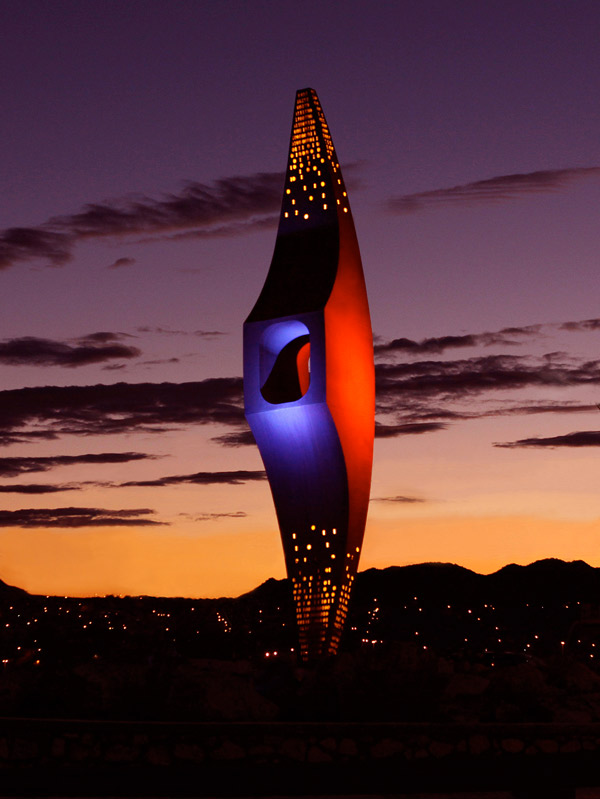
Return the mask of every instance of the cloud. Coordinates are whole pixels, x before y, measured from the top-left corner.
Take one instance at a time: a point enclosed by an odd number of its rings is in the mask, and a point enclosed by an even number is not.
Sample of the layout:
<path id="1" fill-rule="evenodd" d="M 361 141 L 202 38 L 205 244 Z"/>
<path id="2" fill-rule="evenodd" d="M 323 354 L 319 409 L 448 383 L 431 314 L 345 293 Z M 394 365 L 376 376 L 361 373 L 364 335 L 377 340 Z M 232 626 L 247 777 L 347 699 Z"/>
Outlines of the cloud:
<path id="1" fill-rule="evenodd" d="M 587 360 L 564 352 L 556 351 L 537 356 L 503 354 L 451 359 L 422 357 L 442 354 L 454 348 L 497 346 L 509 346 L 566 332 L 593 332 L 600 328 L 600 318 L 574 321 L 506 327 L 497 331 L 425 338 L 419 341 L 406 338 L 399 338 L 388 342 L 376 341 L 375 350 L 380 359 L 376 366 L 377 408 L 381 425 L 376 434 L 384 437 L 403 434 L 402 425 L 413 423 L 444 423 L 502 416 L 531 415 L 546 413 L 567 414 L 595 412 L 595 405 L 566 400 L 501 398 L 502 394 L 528 389 L 542 390 L 581 387 L 595 387 L 600 381 L 600 360 Z M 404 355 L 404 362 L 395 362 Z"/>
<path id="2" fill-rule="evenodd" d="M 571 414 L 574 413 L 587 413 L 597 410 L 597 405 L 588 404 L 584 405 L 571 402 L 549 402 L 540 401 L 525 405 L 516 404 L 508 408 L 498 410 L 494 415 L 533 415 L 547 413 Z"/>
<path id="3" fill-rule="evenodd" d="M 235 470 L 233 471 L 199 472 L 194 474 L 169 476 L 154 480 L 138 481 L 132 481 L 116 484 L 112 484 L 116 487 L 130 487 L 134 486 L 141 487 L 154 487 L 169 486 L 179 484 L 188 484 L 203 485 L 218 484 L 239 485 L 249 481 L 257 481 L 266 479 L 266 473 L 262 470 Z"/>
<path id="4" fill-rule="evenodd" d="M 371 498 L 371 502 L 401 503 L 411 504 L 418 503 L 422 503 L 426 501 L 420 498 L 410 497 L 399 495 L 400 496 L 383 497 L 379 497 Z"/>
<path id="5" fill-rule="evenodd" d="M 45 472 L 59 466 L 66 466 L 78 464 L 106 464 L 123 463 L 154 458 L 154 456 L 133 452 L 123 453 L 105 453 L 70 456 L 24 457 L 0 457 L 0 476 L 7 477 L 34 472 Z"/>
<path id="6" fill-rule="evenodd" d="M 33 337 L 18 338 L 0 341 L 0 363 L 13 366 L 33 365 L 38 366 L 59 366 L 74 368 L 115 359 L 131 358 L 139 356 L 141 352 L 137 348 L 118 343 L 100 343 L 100 340 L 89 336 L 82 343 L 75 346 L 62 342 Z M 107 334 L 93 334 L 98 336 Z"/>
<path id="7" fill-rule="evenodd" d="M 53 217 L 36 227 L 7 229 L 0 232 L 0 269 L 8 268 L 18 263 L 41 259 L 54 266 L 60 266 L 72 260 L 74 246 L 82 240 L 115 237 L 164 236 L 175 231 L 184 231 L 187 236 L 225 236 L 239 234 L 258 226 L 274 223 L 278 217 L 284 176 L 279 172 L 222 178 L 210 184 L 188 182 L 181 191 L 156 198 L 144 197 L 131 197 L 86 205 L 79 213 Z M 129 265 L 133 258 L 119 258 L 110 267 L 114 268 Z"/>
<path id="8" fill-rule="evenodd" d="M 136 263 L 136 259 L 129 257 L 121 257 L 116 260 L 106 268 L 113 269 L 134 265 Z"/>
<path id="9" fill-rule="evenodd" d="M 378 423 L 375 430 L 378 437 L 390 437 L 412 432 L 410 425 L 416 425 L 414 432 L 432 432 L 445 429 L 447 423 L 485 418 L 548 413 L 567 414 L 597 412 L 595 405 L 568 400 L 519 398 L 517 392 L 526 389 L 545 392 L 578 387 L 596 389 L 600 381 L 600 360 L 587 360 L 560 353 L 548 353 L 540 356 L 493 355 L 451 360 L 431 359 L 400 363 L 380 363 L 376 365 L 376 374 Z M 432 425 L 420 429 L 418 425 Z"/>
<path id="10" fill-rule="evenodd" d="M 56 440 L 59 436 L 51 431 L 40 430 L 26 431 L 12 431 L 0 429 L 0 446 L 7 446 L 13 444 L 30 443 L 34 441 L 43 441 Z"/>
<path id="11" fill-rule="evenodd" d="M 44 259 L 54 266 L 63 265 L 71 259 L 71 249 L 74 243 L 73 236 L 65 232 L 54 231 L 43 226 L 36 228 L 10 228 L 0 232 L 0 269 L 8 268 L 18 262 Z"/>
<path id="12" fill-rule="evenodd" d="M 185 425 L 215 423 L 236 426 L 245 426 L 242 397 L 242 378 L 214 378 L 199 382 L 179 383 L 118 383 L 110 385 L 74 386 L 61 387 L 49 386 L 0 391 L 0 440 L 20 438 L 24 441 L 29 432 L 38 432 L 43 425 L 44 435 L 90 435 L 119 434 L 136 431 L 161 432 Z"/>
<path id="13" fill-rule="evenodd" d="M 81 484 L 73 483 L 69 484 L 22 484 L 0 485 L 0 493 L 13 493 L 31 495 L 39 495 L 51 493 L 55 493 L 72 490 L 81 490 Z"/>
<path id="14" fill-rule="evenodd" d="M 243 518 L 247 517 L 247 513 L 240 511 L 235 512 L 213 513 L 208 513 L 202 514 L 194 518 L 194 521 L 202 522 L 207 521 L 214 521 L 218 520 L 222 518 Z"/>
<path id="15" fill-rule="evenodd" d="M 120 332 L 102 331 L 91 333 L 76 339 L 77 343 L 82 344 L 87 344 L 91 343 L 95 344 L 119 341 L 123 339 L 136 337 L 129 334 Z"/>
<path id="16" fill-rule="evenodd" d="M 450 335 L 426 338 L 420 341 L 416 341 L 406 338 L 398 338 L 386 343 L 377 343 L 374 348 L 376 355 L 390 354 L 395 352 L 407 354 L 440 354 L 448 349 L 464 348 L 479 346 L 513 346 L 520 345 L 524 342 L 514 339 L 527 338 L 539 334 L 542 325 L 532 325 L 530 326 L 505 328 L 496 332 L 487 332 L 454 336 Z"/>
<path id="17" fill-rule="evenodd" d="M 256 442 L 250 429 L 248 428 L 242 430 L 214 437 L 211 440 L 216 442 L 221 445 L 230 447 L 247 446 L 255 446 Z"/>
<path id="18" fill-rule="evenodd" d="M 162 365 L 166 364 L 179 363 L 180 359 L 174 356 L 174 357 L 162 359 L 143 361 L 140 362 L 140 365 L 150 366 L 151 365 Z"/>
<path id="19" fill-rule="evenodd" d="M 516 199 L 523 196 L 560 190 L 576 181 L 588 178 L 598 178 L 600 174 L 600 167 L 577 167 L 573 168 L 549 170 L 503 175 L 466 184 L 445 188 L 393 197 L 387 203 L 388 209 L 397 213 L 409 213 L 449 205 L 471 205 L 490 202 L 498 202 Z"/>
<path id="20" fill-rule="evenodd" d="M 168 476 L 152 480 L 130 481 L 120 483 L 96 481 L 89 481 L 82 483 L 44 484 L 12 484 L 0 485 L 0 493 L 15 493 L 35 495 L 75 490 L 80 490 L 87 485 L 106 488 L 141 487 L 163 487 L 181 484 L 204 485 L 224 484 L 229 485 L 239 485 L 249 482 L 266 480 L 266 472 L 262 470 L 234 470 L 230 471 L 200 472 L 187 475 L 180 475 Z M 0 463 L 0 474 L 6 477 L 22 473 L 37 471 L 47 471 L 55 465 L 65 465 L 64 457 L 40 459 L 30 458 L 13 459 L 27 463 L 5 464 L 3 469 Z M 39 464 L 40 460 L 44 460 L 48 462 Z M 115 462 L 104 460 L 103 462 Z"/>
<path id="21" fill-rule="evenodd" d="M 568 447 L 596 447 L 600 446 L 600 431 L 581 431 L 552 437 L 538 438 L 533 437 L 510 442 L 494 443 L 494 447 L 507 448 L 545 448 Z"/>
<path id="22" fill-rule="evenodd" d="M 480 346 L 488 347 L 493 346 L 519 346 L 535 337 L 542 335 L 546 331 L 591 332 L 600 329 L 600 319 L 589 319 L 578 321 L 570 321 L 558 324 L 552 323 L 505 327 L 498 331 L 429 337 L 418 341 L 402 337 L 385 342 L 376 337 L 376 342 L 374 348 L 376 355 L 381 356 L 395 353 L 410 355 L 439 355 L 447 350 Z"/>
<path id="23" fill-rule="evenodd" d="M 171 336 L 187 336 L 191 335 L 204 338 L 215 338 L 226 334 L 221 331 L 211 331 L 197 330 L 190 333 L 189 331 L 177 330 L 156 326 L 143 326 L 137 328 L 137 332 L 159 334 Z"/>
<path id="24" fill-rule="evenodd" d="M 221 331 L 211 331 L 197 330 L 193 331 L 193 335 L 204 338 L 212 338 L 222 336 L 227 334 Z"/>
<path id="25" fill-rule="evenodd" d="M 516 390 L 531 387 L 543 387 L 554 388 L 581 385 L 591 386 L 600 383 L 600 361 L 594 360 L 579 362 L 556 353 L 550 353 L 539 358 L 509 355 L 494 355 L 447 361 L 436 361 L 430 360 L 399 364 L 380 363 L 376 368 L 376 379 L 380 403 L 385 410 L 386 400 L 392 397 L 406 398 L 409 394 L 415 397 L 465 397 L 493 391 Z"/>
<path id="26" fill-rule="evenodd" d="M 595 318 L 587 320 L 566 322 L 560 325 L 560 329 L 574 332 L 585 331 L 594 331 L 600 329 L 600 319 Z"/>
<path id="27" fill-rule="evenodd" d="M 146 517 L 155 511 L 148 509 L 111 510 L 92 508 L 76 507 L 49 509 L 23 509 L 12 511 L 0 511 L 0 527 L 44 528 L 70 528 L 112 526 L 157 526 L 166 524 Z"/>
<path id="28" fill-rule="evenodd" d="M 440 407 L 426 398 L 412 402 L 410 397 L 405 403 L 400 398 L 396 404 L 389 402 L 386 406 L 386 413 L 395 413 L 401 420 L 393 424 L 376 423 L 376 437 L 390 437 L 403 434 L 403 426 L 407 426 L 409 433 L 411 424 L 415 425 L 415 432 L 419 432 L 418 426 L 425 423 L 432 424 L 429 428 L 425 427 L 421 432 L 434 432 L 448 428 L 446 422 L 465 421 L 498 417 L 525 416 L 550 413 L 561 414 L 589 413 L 597 410 L 596 405 L 586 405 L 566 402 L 532 401 L 527 404 L 509 401 L 499 401 L 483 400 L 482 404 L 476 405 L 470 402 L 466 410 L 451 410 Z M 460 402 L 461 398 L 455 398 Z"/>
<path id="29" fill-rule="evenodd" d="M 445 429 L 448 426 L 439 422 L 416 422 L 393 424 L 387 424 L 376 422 L 375 427 L 375 438 L 389 438 L 404 435 L 410 435 L 434 432 Z"/>

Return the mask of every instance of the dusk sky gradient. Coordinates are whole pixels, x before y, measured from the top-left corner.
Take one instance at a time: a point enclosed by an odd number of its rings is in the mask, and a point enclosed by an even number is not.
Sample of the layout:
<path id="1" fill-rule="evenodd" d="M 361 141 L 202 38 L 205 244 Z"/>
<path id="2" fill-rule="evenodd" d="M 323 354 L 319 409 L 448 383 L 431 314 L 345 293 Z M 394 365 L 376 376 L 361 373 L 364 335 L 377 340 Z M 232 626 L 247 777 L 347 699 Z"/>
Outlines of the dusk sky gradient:
<path id="1" fill-rule="evenodd" d="M 360 568 L 448 560 L 484 572 L 549 556 L 600 565 L 600 353 L 599 252 L 600 162 L 600 4 L 594 0 L 421 0 L 328 2 L 157 0 L 5 0 L 0 6 L 0 177 L 0 370 L 0 579 L 37 593 L 80 594 L 236 595 L 285 570 L 269 486 L 242 412 L 241 328 L 263 285 L 274 246 L 296 89 L 312 86 L 319 95 L 344 172 L 362 255 L 375 337 L 378 408 L 372 498 Z"/>

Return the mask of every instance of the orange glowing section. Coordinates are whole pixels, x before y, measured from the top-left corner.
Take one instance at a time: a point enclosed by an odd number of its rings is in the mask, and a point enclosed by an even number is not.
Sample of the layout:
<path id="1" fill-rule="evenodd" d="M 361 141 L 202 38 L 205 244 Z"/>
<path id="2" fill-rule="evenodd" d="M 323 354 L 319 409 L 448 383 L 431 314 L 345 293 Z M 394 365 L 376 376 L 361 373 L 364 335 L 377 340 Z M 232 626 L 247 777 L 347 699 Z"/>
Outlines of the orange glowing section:
<path id="1" fill-rule="evenodd" d="M 298 380 L 301 393 L 303 397 L 308 390 L 310 383 L 310 343 L 308 342 L 299 350 L 296 361 L 297 365 Z"/>
<path id="2" fill-rule="evenodd" d="M 362 544 L 370 494 L 374 433 L 375 389 L 372 332 L 366 290 L 358 246 L 351 215 L 340 218 L 340 250 L 337 275 L 333 290 L 325 309 L 325 318 L 327 350 L 327 404 L 333 417 L 344 454 L 347 471 L 349 502 L 348 546 L 355 552 Z"/>

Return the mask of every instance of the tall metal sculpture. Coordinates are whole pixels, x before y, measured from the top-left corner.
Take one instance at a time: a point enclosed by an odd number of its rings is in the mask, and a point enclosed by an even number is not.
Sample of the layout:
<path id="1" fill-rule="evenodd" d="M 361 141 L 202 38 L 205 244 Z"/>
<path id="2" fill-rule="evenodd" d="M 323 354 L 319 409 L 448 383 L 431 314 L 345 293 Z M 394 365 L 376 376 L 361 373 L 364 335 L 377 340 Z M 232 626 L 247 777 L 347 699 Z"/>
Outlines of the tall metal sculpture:
<path id="1" fill-rule="evenodd" d="M 264 461 L 278 518 L 288 575 L 292 581 L 302 658 L 313 659 L 337 652 L 361 550 L 369 499 L 374 431 L 374 372 L 372 336 L 366 290 L 357 240 L 342 174 L 325 118 L 315 90 L 308 88 L 297 92 L 280 222 L 271 266 L 261 293 L 244 326 L 244 382 L 246 415 Z"/>

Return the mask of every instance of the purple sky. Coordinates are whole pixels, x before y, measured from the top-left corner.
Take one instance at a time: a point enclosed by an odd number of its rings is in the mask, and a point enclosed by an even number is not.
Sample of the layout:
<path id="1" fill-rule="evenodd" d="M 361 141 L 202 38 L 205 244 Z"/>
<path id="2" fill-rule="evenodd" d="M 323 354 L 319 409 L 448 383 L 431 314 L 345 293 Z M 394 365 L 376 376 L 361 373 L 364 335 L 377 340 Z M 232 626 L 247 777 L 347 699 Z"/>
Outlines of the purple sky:
<path id="1" fill-rule="evenodd" d="M 362 253 L 377 342 L 381 434 L 376 443 L 372 502 L 362 566 L 449 559 L 482 570 L 553 555 L 599 562 L 600 515 L 596 455 L 600 441 L 598 335 L 598 209 L 600 202 L 600 5 L 590 0 L 363 2 L 147 2 L 5 0 L 0 7 L 0 177 L 1 378 L 0 383 L 0 577 L 36 591 L 217 594 L 240 592 L 284 571 L 274 513 L 256 447 L 245 446 L 240 410 L 241 325 L 260 291 L 272 254 L 296 88 L 313 86 L 319 94 L 344 171 Z"/>

